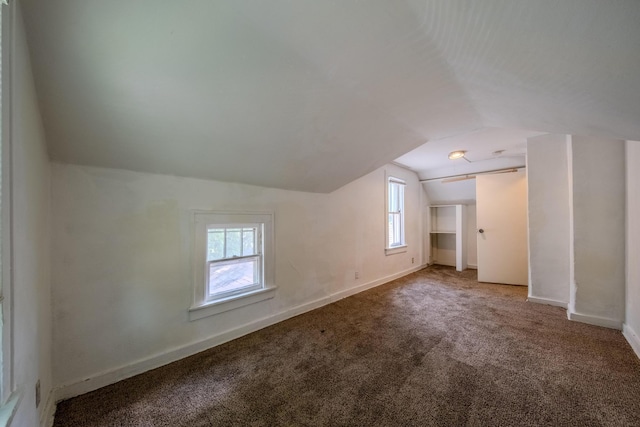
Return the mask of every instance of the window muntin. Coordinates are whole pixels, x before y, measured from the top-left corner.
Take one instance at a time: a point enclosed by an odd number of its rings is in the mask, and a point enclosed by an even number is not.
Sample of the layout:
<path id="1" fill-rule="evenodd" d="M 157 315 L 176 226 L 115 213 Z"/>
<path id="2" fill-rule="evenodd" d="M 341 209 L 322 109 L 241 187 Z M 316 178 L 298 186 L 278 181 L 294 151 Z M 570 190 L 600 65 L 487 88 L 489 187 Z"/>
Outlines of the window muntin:
<path id="1" fill-rule="evenodd" d="M 228 224 L 224 225 L 207 225 L 206 277 L 205 292 L 207 301 L 213 300 L 263 287 L 262 230 L 262 224 Z"/>
<path id="2" fill-rule="evenodd" d="M 404 194 L 405 182 L 397 178 L 389 177 L 388 182 L 388 211 L 387 234 L 387 248 L 397 248 L 405 245 L 404 230 Z"/>
<path id="3" fill-rule="evenodd" d="M 258 238 L 260 234 L 260 224 L 253 224 L 251 225 L 234 225 L 224 226 L 210 225 L 207 230 L 207 261 L 212 261 L 237 257 L 257 255 L 260 251 L 258 251 Z"/>

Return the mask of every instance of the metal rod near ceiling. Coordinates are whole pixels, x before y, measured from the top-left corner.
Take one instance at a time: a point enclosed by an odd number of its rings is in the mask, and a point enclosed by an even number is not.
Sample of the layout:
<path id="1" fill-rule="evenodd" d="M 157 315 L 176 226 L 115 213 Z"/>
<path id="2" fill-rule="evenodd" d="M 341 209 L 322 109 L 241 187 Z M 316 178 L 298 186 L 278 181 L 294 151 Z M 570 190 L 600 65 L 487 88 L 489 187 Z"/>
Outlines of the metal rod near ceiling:
<path id="1" fill-rule="evenodd" d="M 451 180 L 447 182 L 454 182 L 460 180 L 470 179 L 474 179 L 478 175 L 492 174 L 503 173 L 516 172 L 520 169 L 524 169 L 526 167 L 524 165 L 520 166 L 497 169 L 492 170 L 466 174 L 461 174 L 445 176 L 420 180 L 421 183 L 431 182 L 435 181 L 446 180 Z"/>

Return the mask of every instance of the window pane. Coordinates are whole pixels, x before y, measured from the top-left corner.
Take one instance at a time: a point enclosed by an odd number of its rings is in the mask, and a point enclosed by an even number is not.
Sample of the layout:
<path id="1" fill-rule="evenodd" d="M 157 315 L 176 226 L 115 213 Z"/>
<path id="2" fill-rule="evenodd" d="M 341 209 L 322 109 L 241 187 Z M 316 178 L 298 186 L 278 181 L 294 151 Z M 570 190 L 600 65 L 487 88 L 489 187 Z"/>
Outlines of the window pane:
<path id="1" fill-rule="evenodd" d="M 247 287 L 255 285 L 259 282 L 258 271 L 259 262 L 259 257 L 244 259 L 209 263 L 208 292 L 209 297 L 221 293 L 230 292 Z"/>
<path id="2" fill-rule="evenodd" d="M 401 240 L 401 227 L 400 214 L 395 214 L 394 217 L 393 231 L 394 237 L 393 245 L 401 245 L 402 241 Z"/>
<path id="3" fill-rule="evenodd" d="M 238 228 L 228 228 L 226 235 L 226 251 L 225 258 L 230 258 L 234 256 L 242 256 L 242 241 L 241 237 L 242 233 L 242 229 Z"/>
<path id="4" fill-rule="evenodd" d="M 207 261 L 215 260 L 224 258 L 224 229 L 208 229 L 208 238 Z"/>
<path id="5" fill-rule="evenodd" d="M 393 183 L 389 183 L 389 212 L 397 212 L 398 210 L 398 185 Z"/>
<path id="6" fill-rule="evenodd" d="M 404 184 L 389 181 L 388 184 L 388 237 L 388 247 L 402 246 L 404 242 L 403 215 L 404 207 Z"/>
<path id="7" fill-rule="evenodd" d="M 391 214 L 390 212 L 389 217 L 389 221 L 388 228 L 389 232 L 388 241 L 388 245 L 389 247 L 393 246 L 393 245 L 395 241 L 394 231 L 395 229 L 394 225 L 395 221 L 395 215 L 397 214 Z"/>
<path id="8" fill-rule="evenodd" d="M 255 244 L 256 236 L 256 229 L 253 228 L 243 229 L 242 248 L 242 252 L 243 256 L 256 254 L 256 242 Z"/>

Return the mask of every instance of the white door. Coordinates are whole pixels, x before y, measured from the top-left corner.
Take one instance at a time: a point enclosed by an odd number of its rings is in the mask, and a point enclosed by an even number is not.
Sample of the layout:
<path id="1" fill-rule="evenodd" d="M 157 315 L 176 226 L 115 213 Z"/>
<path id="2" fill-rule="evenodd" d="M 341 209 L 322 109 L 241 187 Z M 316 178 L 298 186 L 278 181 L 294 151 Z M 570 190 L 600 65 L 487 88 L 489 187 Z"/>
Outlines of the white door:
<path id="1" fill-rule="evenodd" d="M 527 192 L 525 172 L 521 170 L 515 173 L 507 173 L 476 176 L 477 216 L 477 253 L 478 281 L 485 282 L 521 285 L 527 285 L 528 279 L 528 245 L 527 222 Z"/>

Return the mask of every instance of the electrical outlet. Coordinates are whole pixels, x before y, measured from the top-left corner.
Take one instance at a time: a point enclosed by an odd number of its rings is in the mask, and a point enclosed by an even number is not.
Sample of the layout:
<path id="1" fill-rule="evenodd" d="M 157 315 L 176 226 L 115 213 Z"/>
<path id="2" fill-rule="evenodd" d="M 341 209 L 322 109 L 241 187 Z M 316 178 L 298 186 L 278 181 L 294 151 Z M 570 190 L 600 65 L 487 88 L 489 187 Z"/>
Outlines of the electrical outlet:
<path id="1" fill-rule="evenodd" d="M 413 265 L 415 261 L 414 262 L 414 257 L 413 258 L 412 256 L 411 261 Z"/>
<path id="2" fill-rule="evenodd" d="M 40 384 L 40 380 L 38 380 L 35 387 L 35 398 L 36 408 L 39 407 L 41 395 Z"/>
<path id="3" fill-rule="evenodd" d="M 356 271 L 355 274 L 355 279 L 359 279 L 359 272 Z"/>

